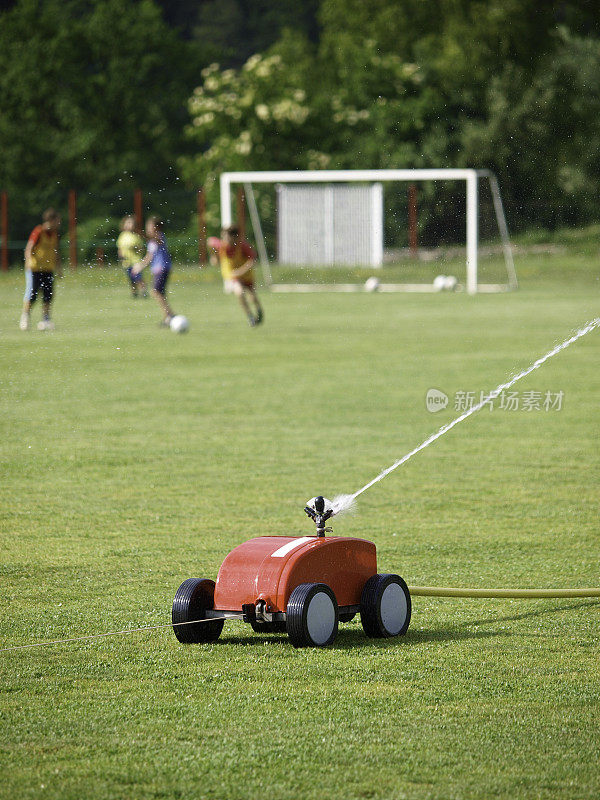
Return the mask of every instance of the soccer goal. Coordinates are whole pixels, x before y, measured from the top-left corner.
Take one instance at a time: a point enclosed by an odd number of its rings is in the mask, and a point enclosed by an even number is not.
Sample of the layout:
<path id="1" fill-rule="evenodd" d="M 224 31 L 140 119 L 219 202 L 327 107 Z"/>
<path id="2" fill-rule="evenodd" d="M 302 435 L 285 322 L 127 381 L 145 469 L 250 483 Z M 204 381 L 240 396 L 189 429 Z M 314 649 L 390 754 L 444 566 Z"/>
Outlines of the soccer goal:
<path id="1" fill-rule="evenodd" d="M 243 187 L 253 234 L 266 283 L 272 291 L 356 291 L 375 286 L 379 291 L 438 291 L 442 287 L 464 288 L 468 293 L 509 291 L 518 287 L 509 235 L 497 179 L 491 171 L 470 169 L 381 170 L 324 170 L 298 171 L 228 172 L 220 175 L 221 221 L 224 227 L 232 224 L 232 187 Z M 439 280 L 441 270 L 458 272 L 449 284 Z M 485 234 L 484 246 L 479 245 L 482 230 Z M 403 246 L 402 238 L 409 240 L 409 247 Z M 419 192 L 419 210 L 417 215 L 417 188 Z M 417 244 L 417 217 L 420 240 Z"/>

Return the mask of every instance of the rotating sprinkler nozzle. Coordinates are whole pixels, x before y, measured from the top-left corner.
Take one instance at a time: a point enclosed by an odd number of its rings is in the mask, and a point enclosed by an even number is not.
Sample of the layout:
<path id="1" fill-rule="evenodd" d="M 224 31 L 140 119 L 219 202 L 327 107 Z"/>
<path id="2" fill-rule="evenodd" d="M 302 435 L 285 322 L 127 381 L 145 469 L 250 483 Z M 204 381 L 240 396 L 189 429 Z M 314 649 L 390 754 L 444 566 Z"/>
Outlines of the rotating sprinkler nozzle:
<path id="1" fill-rule="evenodd" d="M 317 536 L 324 537 L 326 532 L 331 532 L 333 528 L 325 527 L 326 521 L 335 513 L 332 502 L 322 496 L 317 496 L 308 501 L 304 509 L 305 513 L 315 522 L 317 530 Z"/>

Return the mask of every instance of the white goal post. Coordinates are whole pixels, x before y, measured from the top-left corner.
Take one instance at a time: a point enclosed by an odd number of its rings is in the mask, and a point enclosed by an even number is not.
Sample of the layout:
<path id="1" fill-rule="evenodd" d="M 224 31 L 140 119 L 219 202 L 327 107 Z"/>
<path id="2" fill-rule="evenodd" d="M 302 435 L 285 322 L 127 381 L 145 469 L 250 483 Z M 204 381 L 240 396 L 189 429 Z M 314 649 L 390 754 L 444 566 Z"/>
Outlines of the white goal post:
<path id="1" fill-rule="evenodd" d="M 371 170 L 331 170 L 228 172 L 220 174 L 221 225 L 226 227 L 232 224 L 231 185 L 244 185 L 248 203 L 248 207 L 266 280 L 272 290 L 309 289 L 301 286 L 274 284 L 271 279 L 267 255 L 253 192 L 251 184 L 288 184 L 379 182 L 399 181 L 404 182 L 427 181 L 464 181 L 466 188 L 466 291 L 470 294 L 481 292 L 505 291 L 517 288 L 517 281 L 508 231 L 497 180 L 490 170 L 463 169 L 375 169 Z M 478 282 L 478 184 L 480 178 L 489 180 L 496 219 L 501 239 L 507 275 L 507 284 L 483 284 Z M 381 291 L 432 291 L 430 284 L 392 284 L 380 286 Z M 348 291 L 363 288 L 356 284 L 346 284 L 335 288 Z M 320 284 L 319 289 L 327 288 Z"/>

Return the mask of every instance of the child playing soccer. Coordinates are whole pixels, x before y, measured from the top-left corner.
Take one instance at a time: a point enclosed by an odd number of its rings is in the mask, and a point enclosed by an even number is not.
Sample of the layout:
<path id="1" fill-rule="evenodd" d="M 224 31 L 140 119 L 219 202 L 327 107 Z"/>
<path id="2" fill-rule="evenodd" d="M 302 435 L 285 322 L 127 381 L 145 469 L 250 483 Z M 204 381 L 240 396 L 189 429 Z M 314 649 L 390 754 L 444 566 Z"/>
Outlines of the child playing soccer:
<path id="1" fill-rule="evenodd" d="M 239 229 L 235 224 L 222 230 L 222 238 L 212 237 L 208 238 L 208 245 L 215 251 L 211 257 L 211 262 L 217 259 L 214 253 L 218 254 L 225 292 L 236 294 L 251 326 L 259 325 L 263 320 L 264 314 L 255 290 L 253 268 L 256 258 L 256 254 L 249 244 L 240 238 Z M 256 312 L 253 314 L 248 303 L 247 294 L 252 299 Z"/>
<path id="2" fill-rule="evenodd" d="M 144 243 L 142 238 L 139 234 L 135 232 L 135 217 L 128 215 L 123 218 L 121 225 L 121 232 L 117 240 L 118 256 L 123 267 L 126 271 L 130 284 L 133 298 L 138 298 L 140 290 L 143 297 L 147 297 L 147 289 L 141 273 L 133 274 L 133 266 L 138 263 L 143 255 Z"/>
<path id="3" fill-rule="evenodd" d="M 132 274 L 137 275 L 141 273 L 145 266 L 150 264 L 151 272 L 153 276 L 153 294 L 163 313 L 162 326 L 168 327 L 174 314 L 166 298 L 166 287 L 170 274 L 172 263 L 165 239 L 162 220 L 157 216 L 153 216 L 148 219 L 146 224 L 147 246 L 147 252 L 144 258 L 132 267 Z"/>
<path id="4" fill-rule="evenodd" d="M 40 290 L 43 292 L 42 318 L 38 325 L 38 330 L 52 330 L 54 325 L 50 318 L 50 309 L 53 297 L 54 279 L 55 273 L 62 278 L 58 232 L 61 221 L 60 215 L 52 207 L 42 214 L 42 224 L 35 227 L 31 233 L 25 249 L 25 265 L 26 287 L 19 327 L 24 331 L 28 330 L 30 321 L 30 312 Z"/>

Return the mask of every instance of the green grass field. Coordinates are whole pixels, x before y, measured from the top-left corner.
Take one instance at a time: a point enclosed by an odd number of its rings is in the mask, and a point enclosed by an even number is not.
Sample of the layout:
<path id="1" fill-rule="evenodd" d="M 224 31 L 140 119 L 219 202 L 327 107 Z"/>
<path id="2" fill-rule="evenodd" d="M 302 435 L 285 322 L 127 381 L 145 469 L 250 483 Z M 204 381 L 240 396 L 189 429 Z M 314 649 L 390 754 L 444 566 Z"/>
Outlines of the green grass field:
<path id="1" fill-rule="evenodd" d="M 0 277 L 1 476 L 0 491 L 2 601 L 0 647 L 168 622 L 174 591 L 188 576 L 213 577 L 230 548 L 258 534 L 306 535 L 314 528 L 301 509 L 309 496 L 353 492 L 454 416 L 455 392 L 488 390 L 541 355 L 599 313 L 599 264 L 591 256 L 558 254 L 517 261 L 522 288 L 512 295 L 266 295 L 266 325 L 250 330 L 232 298 L 188 268 L 173 273 L 172 305 L 191 319 L 188 336 L 160 330 L 154 301 L 131 301 L 119 272 L 90 270 L 66 277 L 57 287 L 54 333 L 17 330 L 24 279 L 16 270 Z M 285 636 L 262 636 L 233 621 L 215 644 L 182 646 L 169 628 L 87 642 L 0 653 L 0 798 L 210 798 L 214 800 L 357 800 L 361 798 L 594 798 L 600 795 L 600 604 L 593 600 L 465 600 L 416 597 L 407 637 L 382 641 L 365 639 L 358 619 L 343 627 L 333 648 L 294 650 Z M 594 331 L 513 388 L 565 394 L 561 411 L 485 410 L 471 417 L 361 497 L 356 515 L 334 520 L 335 534 L 366 537 L 377 543 L 380 572 L 399 572 L 410 585 L 534 587 L 599 586 L 600 331 Z M 425 408 L 425 394 L 432 386 L 450 395 L 448 409 L 433 415 Z"/>

